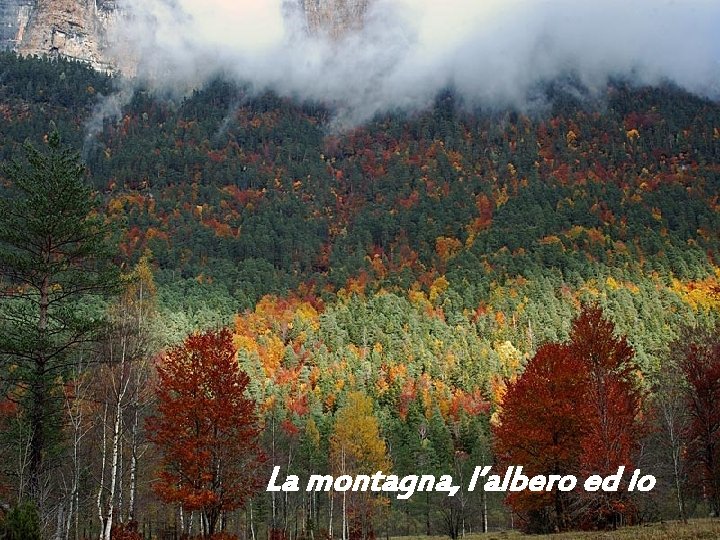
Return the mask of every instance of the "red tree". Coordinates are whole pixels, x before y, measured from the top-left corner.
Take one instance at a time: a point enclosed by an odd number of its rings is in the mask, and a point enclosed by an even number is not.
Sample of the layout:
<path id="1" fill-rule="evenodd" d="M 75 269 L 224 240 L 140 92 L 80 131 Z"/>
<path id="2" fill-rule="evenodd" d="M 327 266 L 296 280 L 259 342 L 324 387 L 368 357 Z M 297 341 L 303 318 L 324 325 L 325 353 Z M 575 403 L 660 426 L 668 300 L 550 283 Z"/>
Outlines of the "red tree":
<path id="1" fill-rule="evenodd" d="M 688 437 L 690 456 L 699 472 L 698 476 L 703 492 L 708 499 L 714 516 L 720 515 L 720 341 L 716 335 L 706 334 L 700 330 L 693 334 L 686 332 L 683 340 L 674 344 L 675 353 L 680 357 L 680 367 L 688 382 L 685 392 L 690 421 Z"/>
<path id="2" fill-rule="evenodd" d="M 521 377 L 508 384 L 498 425 L 494 428 L 497 455 L 503 465 L 522 465 L 526 476 L 558 474 L 578 474 L 582 440 L 585 434 L 589 416 L 585 398 L 586 385 L 581 366 L 564 345 L 548 344 L 541 347 L 527 365 Z M 526 490 L 510 494 L 507 501 L 525 522 L 527 529 L 536 532 L 566 531 L 572 524 L 569 507 L 572 495 L 555 490 L 551 492 L 533 492 Z"/>
<path id="3" fill-rule="evenodd" d="M 259 487 L 258 466 L 264 459 L 258 445 L 259 430 L 255 412 L 255 403 L 244 395 L 250 378 L 238 368 L 231 331 L 225 330 L 190 335 L 182 345 L 169 350 L 158 367 L 157 414 L 149 419 L 147 425 L 150 440 L 156 444 L 162 455 L 162 468 L 155 489 L 164 502 L 178 503 L 186 510 L 201 512 L 205 518 L 210 536 L 215 533 L 221 512 L 236 509 Z"/>
<path id="4" fill-rule="evenodd" d="M 522 465 L 525 476 L 557 474 L 578 476 L 581 483 L 585 477 L 595 474 L 606 476 L 617 472 L 619 466 L 624 465 L 627 471 L 633 468 L 634 456 L 643 433 L 641 414 L 643 393 L 639 385 L 633 351 L 624 338 L 615 338 L 613 325 L 603 318 L 601 309 L 587 306 L 573 323 L 570 343 L 563 345 L 551 344 L 541 347 L 518 380 L 508 385 L 499 419 L 501 424 L 495 428 L 496 448 L 501 461 L 507 465 Z M 592 527 L 616 525 L 619 517 L 632 512 L 622 488 L 618 492 L 606 493 L 602 491 L 585 493 L 579 488 L 572 494 L 523 491 L 509 495 L 508 501 L 517 512 L 528 519 L 528 527 L 536 532 L 585 526 Z"/>
<path id="5" fill-rule="evenodd" d="M 585 398 L 590 409 L 587 432 L 583 439 L 580 472 L 585 477 L 595 474 L 605 476 L 617 473 L 619 466 L 625 466 L 625 473 L 633 469 L 640 440 L 644 433 L 641 415 L 642 410 L 643 392 L 639 383 L 639 368 L 634 359 L 634 352 L 624 337 L 615 337 L 615 326 L 605 319 L 600 308 L 594 306 L 585 308 L 573 323 L 568 347 L 571 355 L 579 363 L 586 378 L 586 389 Z M 601 490 L 585 494 L 588 504 L 585 517 L 594 526 L 610 525 L 616 527 L 621 516 L 629 516 L 633 511 L 622 487 L 616 492 L 605 492 Z"/>

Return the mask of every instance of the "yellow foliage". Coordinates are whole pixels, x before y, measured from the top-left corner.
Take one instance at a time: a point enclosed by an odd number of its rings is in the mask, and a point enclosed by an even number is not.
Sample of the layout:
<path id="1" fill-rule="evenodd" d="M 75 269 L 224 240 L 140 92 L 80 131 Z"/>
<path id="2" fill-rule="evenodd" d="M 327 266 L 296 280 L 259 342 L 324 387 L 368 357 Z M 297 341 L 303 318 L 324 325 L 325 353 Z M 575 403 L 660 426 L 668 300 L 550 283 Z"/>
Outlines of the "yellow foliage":
<path id="1" fill-rule="evenodd" d="M 499 358 L 501 371 L 509 377 L 515 375 L 519 372 L 521 366 L 522 354 L 509 340 L 494 344 L 494 349 Z"/>
<path id="2" fill-rule="evenodd" d="M 568 147 L 571 148 L 575 148 L 576 146 L 577 135 L 574 133 L 575 132 L 571 130 L 567 133 L 566 138 L 566 142 Z"/>
<path id="3" fill-rule="evenodd" d="M 610 276 L 606 279 L 606 283 L 609 289 L 614 290 L 616 290 L 620 288 L 620 284 L 611 276 Z"/>
<path id="4" fill-rule="evenodd" d="M 233 340 L 235 347 L 239 350 L 247 351 L 253 353 L 258 353 L 258 346 L 255 340 L 247 336 L 243 335 L 238 335 L 236 334 Z"/>
<path id="5" fill-rule="evenodd" d="M 504 185 L 501 190 L 495 189 L 493 191 L 493 197 L 496 204 L 496 208 L 499 208 L 509 200 L 509 196 L 507 192 L 507 189 Z"/>
<path id="6" fill-rule="evenodd" d="M 108 206 L 109 214 L 114 215 L 118 214 L 122 212 L 124 208 L 124 201 L 120 198 L 115 198 L 110 201 Z"/>
<path id="7" fill-rule="evenodd" d="M 428 299 L 423 291 L 419 290 L 410 290 L 408 293 L 408 297 L 410 301 L 413 305 L 427 307 L 431 307 Z"/>
<path id="8" fill-rule="evenodd" d="M 561 243 L 561 242 L 560 238 L 555 235 L 544 236 L 540 241 L 539 240 L 540 244 L 547 245 Z"/>
<path id="9" fill-rule="evenodd" d="M 449 287 L 449 283 L 445 276 L 441 276 L 432 283 L 430 289 L 429 298 L 431 303 L 435 303 L 439 296 L 443 294 Z"/>
<path id="10" fill-rule="evenodd" d="M 691 306 L 693 310 L 697 311 L 720 310 L 720 268 L 715 268 L 715 276 L 711 276 L 703 280 L 684 283 L 679 280 L 674 278 L 672 281 L 671 289 L 686 303 Z"/>
<path id="11" fill-rule="evenodd" d="M 379 470 L 387 473 L 390 469 L 390 462 L 387 456 L 387 450 L 385 442 L 380 436 L 379 423 L 373 412 L 372 401 L 369 397 L 360 392 L 350 392 L 347 397 L 347 402 L 337 413 L 333 430 L 330 440 L 330 455 L 334 471 L 343 474 L 372 474 Z"/>
<path id="12" fill-rule="evenodd" d="M 277 369 L 280 365 L 285 354 L 285 346 L 281 340 L 275 335 L 268 336 L 267 342 L 260 350 L 260 357 L 266 375 L 270 378 L 274 375 Z"/>
<path id="13" fill-rule="evenodd" d="M 311 442 L 312 446 L 317 449 L 319 448 L 320 438 L 320 434 L 318 429 L 314 420 L 311 415 L 307 421 L 305 428 L 305 432 L 307 440 Z"/>

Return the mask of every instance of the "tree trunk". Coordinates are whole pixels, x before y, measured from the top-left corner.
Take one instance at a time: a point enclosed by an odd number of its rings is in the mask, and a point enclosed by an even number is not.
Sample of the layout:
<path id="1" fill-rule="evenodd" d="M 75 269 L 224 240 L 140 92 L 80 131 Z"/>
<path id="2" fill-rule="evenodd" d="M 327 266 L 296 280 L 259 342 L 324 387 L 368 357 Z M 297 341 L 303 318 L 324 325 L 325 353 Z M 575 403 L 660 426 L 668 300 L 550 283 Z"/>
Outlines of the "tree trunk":
<path id="1" fill-rule="evenodd" d="M 31 386 L 30 443 L 29 477 L 31 498 L 35 501 L 42 515 L 43 513 L 42 484 L 43 454 L 46 448 L 45 428 L 45 416 L 47 412 L 48 389 L 46 382 L 47 357 L 44 350 L 36 350 L 34 357 L 34 372 Z M 50 285 L 49 276 L 45 276 L 40 287 L 39 309 L 37 329 L 38 335 L 38 342 L 42 345 L 46 341 L 49 311 L 50 293 Z M 44 254 L 48 259 L 50 254 Z"/>
<path id="2" fill-rule="evenodd" d="M 481 515 L 482 529 L 482 533 L 488 533 L 488 516 L 487 499 L 487 495 L 483 488 L 481 492 L 482 516 Z"/>
<path id="3" fill-rule="evenodd" d="M 113 522 L 115 497 L 117 484 L 118 472 L 119 446 L 120 442 L 122 415 L 122 404 L 119 396 L 116 406 L 112 445 L 112 459 L 110 481 L 110 492 L 108 498 L 104 528 L 103 540 L 111 540 L 111 530 Z"/>
<path id="4" fill-rule="evenodd" d="M 135 521 L 135 505 L 137 485 L 137 467 L 138 463 L 137 452 L 137 437 L 139 426 L 139 417 L 138 404 L 136 399 L 135 405 L 134 418 L 131 437 L 131 452 L 130 475 L 128 514 L 128 521 Z"/>
<path id="5" fill-rule="evenodd" d="M 102 505 L 102 498 L 105 487 L 105 481 L 104 477 L 105 473 L 107 452 L 106 443 L 106 433 L 108 405 L 106 403 L 104 410 L 102 425 L 103 429 L 102 446 L 101 472 L 97 497 L 96 501 L 98 516 L 100 524 L 100 529 L 99 540 L 104 540 L 104 517 Z"/>

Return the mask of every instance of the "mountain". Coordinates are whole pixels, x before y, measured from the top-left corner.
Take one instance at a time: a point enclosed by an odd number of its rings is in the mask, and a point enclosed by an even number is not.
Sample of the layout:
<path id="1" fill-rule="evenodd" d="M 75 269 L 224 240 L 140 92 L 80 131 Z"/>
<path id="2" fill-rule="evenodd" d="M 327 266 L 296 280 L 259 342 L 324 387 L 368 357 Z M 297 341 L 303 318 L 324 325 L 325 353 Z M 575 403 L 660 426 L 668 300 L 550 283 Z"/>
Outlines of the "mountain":
<path id="1" fill-rule="evenodd" d="M 369 5 L 369 0 L 298 0 L 305 18 L 308 30 L 314 34 L 326 34 L 336 38 L 347 32 L 360 28 Z"/>
<path id="2" fill-rule="evenodd" d="M 97 188 L 106 198 L 108 217 L 121 232 L 120 254 L 133 263 L 146 251 L 152 253 L 165 306 L 181 306 L 199 318 L 215 311 L 228 321 L 237 310 L 250 309 L 266 294 L 284 295 L 293 290 L 314 290 L 329 298 L 355 291 L 391 291 L 404 295 L 425 294 L 447 314 L 486 322 L 492 335 L 530 352 L 535 344 L 564 335 L 566 316 L 581 300 L 600 299 L 631 338 L 643 362 L 650 365 L 674 334 L 665 330 L 688 318 L 684 308 L 704 310 L 720 275 L 719 199 L 720 189 L 720 106 L 671 86 L 640 88 L 610 85 L 597 107 L 551 88 L 546 99 L 554 105 L 542 115 L 468 110 L 451 92 L 439 95 L 433 107 L 415 115 L 390 114 L 341 135 L 328 130 L 334 113 L 321 104 L 300 102 L 270 93 L 257 95 L 229 82 L 216 80 L 176 103 L 139 91 L 114 120 L 108 120 L 90 137 L 85 127 L 112 87 L 107 76 L 76 63 L 19 60 L 8 53 L 1 64 L 0 159 L 14 156 L 18 141 L 41 141 L 51 118 L 83 156 Z M 653 313 L 661 323 L 636 328 L 638 313 Z"/>
<path id="3" fill-rule="evenodd" d="M 95 114 L 109 102 L 113 78 L 76 61 L 21 58 L 0 52 L 0 162 L 19 157 L 26 139 L 41 147 L 54 123 L 66 143 L 81 151 L 100 204 L 99 212 L 119 243 L 114 258 L 128 277 L 126 294 L 109 308 L 118 325 L 97 349 L 97 359 L 130 344 L 132 370 L 151 368 L 157 348 L 182 341 L 189 332 L 232 324 L 239 365 L 250 378 L 247 394 L 258 403 L 265 453 L 299 474 L 330 474 L 338 458 L 329 455 L 353 395 L 359 391 L 372 403 L 395 475 L 456 470 L 468 479 L 477 463 L 496 463 L 491 428 L 508 419 L 504 400 L 542 345 L 568 341 L 572 320 L 583 303 L 597 304 L 633 347 L 642 376 L 636 387 L 650 390 L 661 373 L 674 391 L 685 382 L 666 364 L 677 354 L 672 344 L 690 325 L 709 329 L 720 321 L 720 105 L 669 85 L 642 88 L 613 81 L 594 102 L 560 84 L 542 90 L 547 108 L 534 112 L 476 109 L 464 103 L 451 89 L 439 94 L 432 105 L 413 114 L 387 113 L 344 133 L 331 130 L 334 112 L 329 105 L 262 92 L 218 78 L 177 100 L 141 88 L 104 123 Z M 131 472 L 132 437 L 104 437 L 109 399 L 117 399 L 110 383 L 122 379 L 151 388 L 152 375 L 126 370 L 121 362 L 109 362 L 88 375 L 82 405 L 85 437 L 81 461 L 64 457 L 74 446 L 58 444 L 58 478 L 72 478 L 83 467 L 77 523 L 93 522 L 98 481 L 109 469 L 99 457 L 115 439 L 120 469 Z M 385 535 L 446 533 L 447 496 L 428 492 L 415 503 L 390 499 L 383 504 Z M 660 479 L 652 497 L 631 500 L 642 516 L 677 517 L 675 485 L 660 429 L 649 425 L 642 449 L 643 467 Z M 161 455 L 150 445 L 137 473 L 137 524 L 166 538 L 177 534 L 175 506 L 162 507 L 152 487 Z M 255 496 L 257 537 L 273 537 L 270 508 L 274 499 L 290 530 L 304 527 L 305 493 Z M 467 509 L 487 507 L 493 523 L 507 523 L 501 497 L 468 493 Z M 8 463 L 28 445 L 3 423 L 0 459 Z M 333 499 L 318 497 L 318 515 L 309 531 L 323 531 Z M 627 418 L 662 419 L 659 411 L 636 414 L 613 402 L 612 409 Z M 691 508 L 704 508 L 707 489 L 687 490 Z M 12 381 L 18 365 L 2 357 L 0 380 Z M 18 310 L 1 309 L 6 321 L 38 296 L 30 287 Z M 469 510 L 466 525 L 481 531 L 486 517 Z M 80 388 L 69 375 L 52 379 L 69 390 Z M 241 531 L 248 520 L 243 512 L 227 515 Z M 575 400 L 566 405 L 542 405 L 550 412 L 575 410 Z M 57 487 L 53 501 L 73 500 L 72 492 Z M 123 427 L 138 411 L 139 402 L 124 409 Z M 556 395 L 531 378 L 533 394 Z M 17 427 L 23 419 L 8 406 L 3 411 Z M 0 199 L 17 193 L 3 180 Z M 585 382 L 582 367 L 565 380 Z M 142 401 L 143 415 L 154 415 L 153 403 Z M 77 304 L 76 310 L 93 314 L 94 304 Z M 66 294 L 66 286 L 52 287 L 53 299 Z M 4 326 L 0 335 L 24 337 Z M 135 355 L 143 342 L 154 348 Z M 17 288 L 5 283 L 6 298 Z"/>
<path id="4" fill-rule="evenodd" d="M 123 24 L 128 24 L 128 18 L 133 16 L 114 0 L 0 0 L 0 48 L 10 48 L 24 55 L 59 57 L 80 61 L 88 64 L 98 71 L 132 73 L 135 69 L 122 44 L 118 42 L 119 32 L 114 31 Z M 360 27 L 370 0 L 287 0 L 284 5 L 286 12 L 298 14 L 307 31 L 336 38 L 347 32 Z"/>
<path id="5" fill-rule="evenodd" d="M 3 31 L 0 35 L 1 43 L 5 48 L 12 48 L 24 55 L 33 55 L 55 57 L 59 56 L 90 64 L 93 68 L 101 71 L 112 72 L 119 66 L 112 52 L 109 36 L 113 25 L 119 21 L 119 11 L 114 0 L 7 0 L 0 4 L 0 13 Z"/>

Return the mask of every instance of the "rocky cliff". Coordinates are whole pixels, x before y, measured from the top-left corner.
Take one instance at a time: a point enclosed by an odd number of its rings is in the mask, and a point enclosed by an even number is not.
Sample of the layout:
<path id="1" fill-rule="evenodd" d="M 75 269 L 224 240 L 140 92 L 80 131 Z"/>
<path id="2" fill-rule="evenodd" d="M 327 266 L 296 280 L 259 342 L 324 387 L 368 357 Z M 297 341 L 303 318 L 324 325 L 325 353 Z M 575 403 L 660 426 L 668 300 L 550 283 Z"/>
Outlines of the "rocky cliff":
<path id="1" fill-rule="evenodd" d="M 325 34 L 335 38 L 339 37 L 348 32 L 358 29 L 362 26 L 365 14 L 370 0 L 300 0 L 301 5 L 309 31 L 314 34 Z"/>
<path id="2" fill-rule="evenodd" d="M 122 56 L 123 47 L 115 42 L 111 36 L 120 36 L 123 32 L 114 32 L 113 28 L 128 22 L 127 16 L 115 0 L 0 0 L 0 48 L 11 48 L 25 55 L 60 56 L 90 63 L 95 69 L 111 72 L 120 70 L 126 73 L 133 71 L 133 61 Z M 337 38 L 348 32 L 361 27 L 370 0 L 285 0 L 301 17 L 307 30 L 312 34 Z"/>
<path id="3" fill-rule="evenodd" d="M 22 39 L 31 13 L 35 3 L 35 0 L 0 0 L 0 48 L 15 48 Z"/>
<path id="4" fill-rule="evenodd" d="M 13 49 L 24 55 L 60 56 L 89 63 L 96 69 L 106 71 L 115 71 L 118 63 L 111 51 L 108 35 L 111 26 L 117 21 L 119 12 L 114 0 L 0 0 L 0 47 Z"/>
<path id="5" fill-rule="evenodd" d="M 114 2 L 104 2 L 100 0 L 37 0 L 32 10 L 23 35 L 17 42 L 16 47 L 21 54 L 42 55 L 58 55 L 90 63 L 95 69 L 113 71 L 115 63 L 109 54 L 107 37 L 108 27 L 114 21 L 115 7 Z"/>

